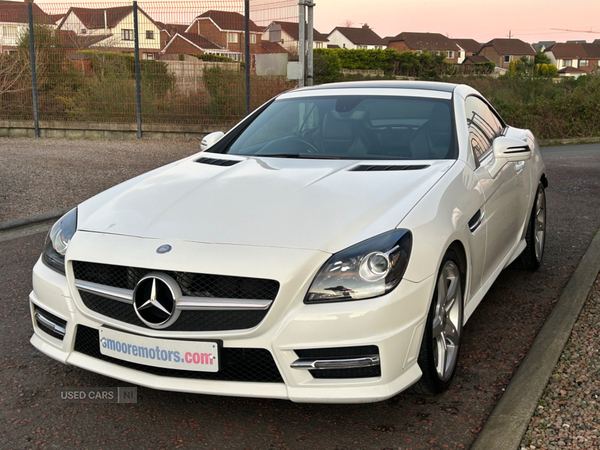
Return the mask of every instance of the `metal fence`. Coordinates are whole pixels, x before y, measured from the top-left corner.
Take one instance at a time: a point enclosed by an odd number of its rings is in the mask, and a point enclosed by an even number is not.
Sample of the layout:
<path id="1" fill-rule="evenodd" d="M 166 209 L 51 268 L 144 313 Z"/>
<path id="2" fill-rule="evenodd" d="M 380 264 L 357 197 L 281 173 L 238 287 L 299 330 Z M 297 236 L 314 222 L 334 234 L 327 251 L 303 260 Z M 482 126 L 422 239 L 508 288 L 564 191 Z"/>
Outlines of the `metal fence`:
<path id="1" fill-rule="evenodd" d="M 246 114 L 246 67 L 249 67 L 250 109 L 255 108 L 273 96 L 296 85 L 284 75 L 286 62 L 297 55 L 298 3 L 290 0 L 254 0 L 250 2 L 248 29 L 250 58 L 246 62 L 245 45 L 246 38 L 245 5 L 244 0 L 202 0 L 193 2 L 138 2 L 62 4 L 54 3 L 0 3 L 0 120 L 34 120 L 36 112 L 40 121 L 129 123 L 223 125 L 237 121 Z"/>

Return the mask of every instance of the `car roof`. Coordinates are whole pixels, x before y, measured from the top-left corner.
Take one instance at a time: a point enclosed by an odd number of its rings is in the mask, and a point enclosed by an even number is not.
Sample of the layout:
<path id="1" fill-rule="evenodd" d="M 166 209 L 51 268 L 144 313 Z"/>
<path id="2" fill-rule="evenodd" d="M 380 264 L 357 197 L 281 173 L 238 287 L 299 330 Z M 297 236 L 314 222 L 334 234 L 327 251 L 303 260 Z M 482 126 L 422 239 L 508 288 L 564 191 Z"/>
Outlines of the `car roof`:
<path id="1" fill-rule="evenodd" d="M 425 81 L 383 80 L 365 81 L 345 82 L 326 84 L 296 89 L 295 92 L 317 91 L 341 89 L 401 89 L 424 90 L 452 93 L 458 85 L 456 84 L 439 82 Z"/>

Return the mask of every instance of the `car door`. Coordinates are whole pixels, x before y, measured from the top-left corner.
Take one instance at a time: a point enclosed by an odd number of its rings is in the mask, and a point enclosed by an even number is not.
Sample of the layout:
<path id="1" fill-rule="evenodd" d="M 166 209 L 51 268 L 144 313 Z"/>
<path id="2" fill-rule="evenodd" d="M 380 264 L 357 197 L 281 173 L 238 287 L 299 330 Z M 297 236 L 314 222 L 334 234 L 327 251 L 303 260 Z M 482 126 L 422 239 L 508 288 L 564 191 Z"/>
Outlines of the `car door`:
<path id="1" fill-rule="evenodd" d="M 486 282 L 493 274 L 520 239 L 524 219 L 529 201 L 529 193 L 525 188 L 522 178 L 524 174 L 525 163 L 507 163 L 496 176 L 492 177 L 488 171 L 494 162 L 494 157 L 492 149 L 494 139 L 504 133 L 504 125 L 490 106 L 478 96 L 470 96 L 466 98 L 465 108 L 470 144 L 475 157 L 477 166 L 475 173 L 484 196 L 485 201 L 482 213 L 484 217 L 486 232 L 486 249 L 482 275 L 482 284 Z"/>

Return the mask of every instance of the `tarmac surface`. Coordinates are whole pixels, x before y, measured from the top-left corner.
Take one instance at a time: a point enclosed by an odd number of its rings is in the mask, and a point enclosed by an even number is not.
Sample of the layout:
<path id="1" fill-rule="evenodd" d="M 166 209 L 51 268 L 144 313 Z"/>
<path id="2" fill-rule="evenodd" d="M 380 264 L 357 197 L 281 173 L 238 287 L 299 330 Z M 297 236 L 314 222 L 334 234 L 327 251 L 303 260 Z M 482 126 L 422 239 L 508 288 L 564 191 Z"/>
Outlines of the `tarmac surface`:
<path id="1" fill-rule="evenodd" d="M 600 225 L 600 152 L 583 153 L 577 148 L 562 147 L 546 156 L 550 185 L 547 191 L 548 233 L 544 265 L 534 274 L 509 267 L 503 272 L 464 329 L 463 345 L 458 371 L 450 390 L 434 398 L 404 393 L 384 402 L 364 405 L 308 405 L 284 401 L 204 396 L 159 391 L 139 387 L 137 404 L 92 403 L 64 403 L 59 400 L 60 389 L 67 387 L 99 387 L 131 385 L 50 360 L 30 346 L 31 327 L 27 299 L 31 286 L 31 268 L 39 256 L 44 240 L 44 231 L 0 241 L 0 300 L 4 306 L 0 318 L 0 440 L 6 448 L 63 448 L 67 445 L 84 448 L 133 448 L 186 447 L 190 448 L 407 449 L 469 448 L 474 441 L 566 285 Z M 194 152 L 199 142 L 185 141 L 169 146 L 164 142 L 67 141 L 61 140 L 0 140 L 0 222 L 71 207 L 91 195 L 143 171 Z M 55 158 L 62 158 L 62 163 L 52 164 Z"/>

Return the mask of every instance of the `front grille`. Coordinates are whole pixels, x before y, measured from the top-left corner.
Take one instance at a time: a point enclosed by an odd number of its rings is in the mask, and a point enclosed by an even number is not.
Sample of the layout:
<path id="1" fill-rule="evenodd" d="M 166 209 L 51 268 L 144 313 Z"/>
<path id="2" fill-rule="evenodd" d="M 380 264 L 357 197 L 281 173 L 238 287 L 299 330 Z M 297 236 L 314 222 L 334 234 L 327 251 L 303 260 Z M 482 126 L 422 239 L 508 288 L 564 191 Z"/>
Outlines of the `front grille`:
<path id="1" fill-rule="evenodd" d="M 258 326 L 269 310 L 195 310 L 183 310 L 177 320 L 164 330 L 171 331 L 213 331 L 242 330 Z M 150 328 L 139 319 L 134 310 L 133 305 L 113 300 L 87 292 L 79 291 L 82 300 L 87 308 L 104 316 L 130 324 L 145 328 Z"/>
<path id="2" fill-rule="evenodd" d="M 163 271 L 178 283 L 184 296 L 197 297 L 266 300 L 275 300 L 279 289 L 279 283 L 274 280 L 182 272 Z M 164 330 L 170 331 L 215 331 L 242 330 L 255 327 L 262 321 L 268 312 L 267 310 L 183 310 L 176 322 Z M 77 261 L 73 261 L 74 279 L 125 289 L 133 290 L 140 279 L 155 270 Z M 80 295 L 86 307 L 99 314 L 119 321 L 149 329 L 136 315 L 132 305 L 110 299 L 80 290 Z"/>
<path id="3" fill-rule="evenodd" d="M 276 298 L 279 288 L 279 282 L 273 280 L 243 277 L 168 271 L 162 271 L 173 278 L 179 285 L 184 296 L 219 298 L 272 300 Z M 149 273 L 157 270 L 122 266 L 77 261 L 73 261 L 73 266 L 75 279 L 101 284 L 114 287 L 133 290 L 139 280 Z"/>
<path id="4" fill-rule="evenodd" d="M 283 383 L 283 380 L 271 354 L 268 350 L 256 348 L 222 348 L 220 355 L 220 371 L 215 373 L 190 371 L 175 369 L 159 368 L 125 361 L 101 354 L 99 343 L 99 330 L 78 324 L 74 351 L 114 364 L 154 375 L 168 377 L 213 380 L 244 382 Z"/>
<path id="5" fill-rule="evenodd" d="M 361 357 L 375 355 L 379 355 L 378 346 L 372 345 L 370 346 L 344 347 L 334 348 L 324 348 L 295 350 L 295 352 L 300 358 L 313 359 L 323 358 L 324 359 L 340 359 Z M 358 368 L 309 370 L 310 374 L 315 378 L 320 379 L 345 379 L 358 378 L 381 377 L 381 365 L 366 367 Z"/>
<path id="6" fill-rule="evenodd" d="M 66 330 L 67 322 L 63 319 L 61 319 L 36 305 L 34 308 L 34 319 L 35 317 L 35 313 L 38 312 L 46 318 L 55 324 Z M 57 332 L 53 329 L 47 326 L 41 321 L 36 319 L 36 323 L 39 328 L 45 333 L 51 336 L 62 341 L 64 339 L 64 335 Z"/>

